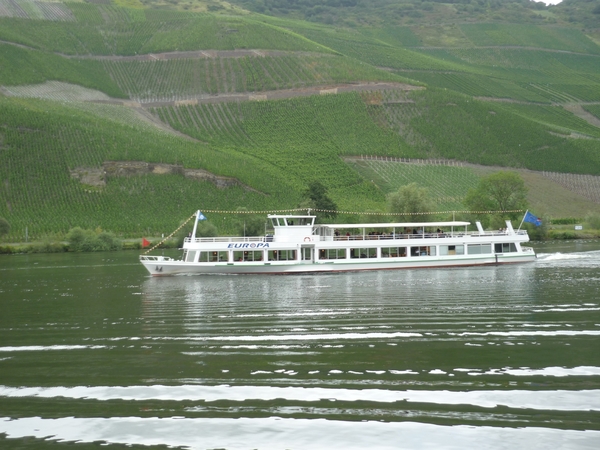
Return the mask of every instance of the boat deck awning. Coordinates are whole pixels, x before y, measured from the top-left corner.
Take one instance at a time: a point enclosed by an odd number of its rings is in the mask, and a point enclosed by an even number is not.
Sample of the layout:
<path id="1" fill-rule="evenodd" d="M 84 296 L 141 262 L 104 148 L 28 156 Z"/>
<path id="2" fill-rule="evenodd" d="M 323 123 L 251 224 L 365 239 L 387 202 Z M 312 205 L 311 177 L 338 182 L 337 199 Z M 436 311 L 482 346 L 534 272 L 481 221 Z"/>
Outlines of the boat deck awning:
<path id="1" fill-rule="evenodd" d="M 448 222 L 420 222 L 398 223 L 374 223 L 352 224 L 319 224 L 314 226 L 331 229 L 345 229 L 368 228 L 407 228 L 438 227 L 451 227 L 466 226 L 470 225 L 470 222 L 460 221 L 452 221 Z"/>

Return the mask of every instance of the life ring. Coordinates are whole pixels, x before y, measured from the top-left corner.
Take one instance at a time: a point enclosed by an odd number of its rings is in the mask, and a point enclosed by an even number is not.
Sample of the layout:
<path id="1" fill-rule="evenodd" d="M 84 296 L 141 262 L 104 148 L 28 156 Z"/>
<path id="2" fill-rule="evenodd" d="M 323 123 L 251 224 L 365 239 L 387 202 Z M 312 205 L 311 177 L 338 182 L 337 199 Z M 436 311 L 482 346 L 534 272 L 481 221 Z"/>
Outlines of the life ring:
<path id="1" fill-rule="evenodd" d="M 304 240 L 306 242 L 310 242 L 312 239 L 309 237 L 305 237 Z"/>

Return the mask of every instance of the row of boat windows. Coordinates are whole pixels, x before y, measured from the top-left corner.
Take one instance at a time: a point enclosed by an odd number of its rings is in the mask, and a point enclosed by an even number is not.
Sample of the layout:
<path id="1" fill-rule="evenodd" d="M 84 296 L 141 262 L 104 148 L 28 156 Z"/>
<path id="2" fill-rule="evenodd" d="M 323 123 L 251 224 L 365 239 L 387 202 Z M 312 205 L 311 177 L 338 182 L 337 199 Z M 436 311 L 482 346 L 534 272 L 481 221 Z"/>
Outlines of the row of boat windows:
<path id="1" fill-rule="evenodd" d="M 379 257 L 384 258 L 410 257 L 431 256 L 492 254 L 492 244 L 470 244 L 466 245 L 413 246 L 408 247 L 369 247 L 348 249 L 344 248 L 322 249 L 318 251 L 318 260 L 327 260 L 375 258 Z M 266 261 L 295 261 L 297 257 L 297 250 L 250 250 L 248 251 L 232 251 L 232 261 L 263 261 L 266 253 Z M 199 252 L 198 262 L 229 262 L 229 251 L 213 251 L 209 252 Z M 494 253 L 509 253 L 518 251 L 514 243 L 499 243 L 494 245 Z M 311 259 L 310 248 L 304 248 L 301 252 L 301 258 L 306 261 Z M 196 256 L 197 251 L 189 251 L 186 256 L 186 261 L 193 262 Z"/>

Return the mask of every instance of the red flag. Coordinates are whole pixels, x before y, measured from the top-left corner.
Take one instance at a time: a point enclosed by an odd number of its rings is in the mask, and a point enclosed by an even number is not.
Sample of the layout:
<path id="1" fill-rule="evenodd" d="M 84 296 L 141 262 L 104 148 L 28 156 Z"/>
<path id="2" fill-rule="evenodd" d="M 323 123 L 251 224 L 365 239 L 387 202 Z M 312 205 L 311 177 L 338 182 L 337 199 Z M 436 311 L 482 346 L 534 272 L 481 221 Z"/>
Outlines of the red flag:
<path id="1" fill-rule="evenodd" d="M 150 243 L 146 238 L 142 238 L 142 248 L 144 248 L 150 245 Z"/>

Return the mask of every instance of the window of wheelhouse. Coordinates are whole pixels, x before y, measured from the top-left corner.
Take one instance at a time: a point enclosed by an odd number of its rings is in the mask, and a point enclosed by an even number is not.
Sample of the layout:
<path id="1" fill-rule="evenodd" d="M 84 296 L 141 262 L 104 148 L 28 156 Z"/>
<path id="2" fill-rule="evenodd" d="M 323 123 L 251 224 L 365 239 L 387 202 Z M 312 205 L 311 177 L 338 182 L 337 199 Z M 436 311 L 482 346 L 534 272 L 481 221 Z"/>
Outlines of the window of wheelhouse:
<path id="1" fill-rule="evenodd" d="M 497 243 L 495 244 L 494 245 L 494 249 L 495 253 L 503 253 L 518 252 L 514 243 Z"/>

